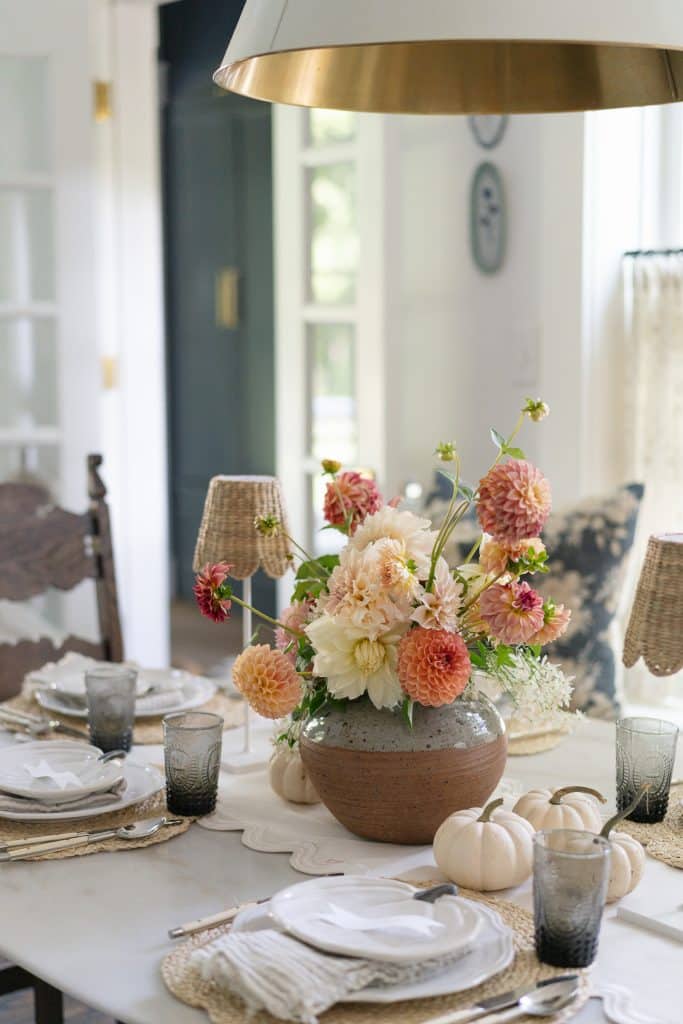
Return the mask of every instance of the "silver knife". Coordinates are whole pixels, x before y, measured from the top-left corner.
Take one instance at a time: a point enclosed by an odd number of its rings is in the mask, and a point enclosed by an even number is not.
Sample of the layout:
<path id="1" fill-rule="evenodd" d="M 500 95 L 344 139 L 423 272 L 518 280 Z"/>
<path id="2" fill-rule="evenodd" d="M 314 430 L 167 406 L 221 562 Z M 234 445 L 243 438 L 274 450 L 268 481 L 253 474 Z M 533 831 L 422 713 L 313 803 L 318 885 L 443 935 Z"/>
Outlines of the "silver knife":
<path id="1" fill-rule="evenodd" d="M 490 1013 L 495 1012 L 515 1006 L 523 996 L 536 989 L 557 981 L 573 980 L 577 978 L 576 973 L 566 975 L 556 976 L 534 984 L 522 986 L 504 993 L 483 999 L 469 1007 L 458 1011 L 450 1011 L 445 1014 L 425 1020 L 422 1024 L 463 1024 L 467 1022 L 474 1021 Z"/>
<path id="2" fill-rule="evenodd" d="M 17 725 L 23 725 L 29 730 L 33 728 L 37 730 L 60 732 L 87 741 L 87 734 L 83 731 L 64 723 L 58 719 L 46 718 L 29 714 L 10 708 L 0 707 L 0 720 Z"/>

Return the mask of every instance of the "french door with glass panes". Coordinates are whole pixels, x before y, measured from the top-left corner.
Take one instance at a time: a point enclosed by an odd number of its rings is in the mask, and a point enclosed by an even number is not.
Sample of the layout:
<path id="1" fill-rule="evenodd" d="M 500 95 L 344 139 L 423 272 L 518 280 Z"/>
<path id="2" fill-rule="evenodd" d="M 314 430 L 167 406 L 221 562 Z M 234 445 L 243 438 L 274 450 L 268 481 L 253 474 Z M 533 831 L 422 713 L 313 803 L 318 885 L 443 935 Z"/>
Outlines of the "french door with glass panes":
<path id="1" fill-rule="evenodd" d="M 0 480 L 29 477 L 42 480 L 60 502 L 82 508 L 85 500 L 85 454 L 98 445 L 98 357 L 95 333 L 94 292 L 92 85 L 89 63 L 88 0 L 0 0 L 0 283 Z"/>
<path id="2" fill-rule="evenodd" d="M 381 486 L 385 473 L 385 396 L 382 259 L 383 217 L 383 122 L 380 117 L 325 110 L 305 110 L 276 106 L 274 110 L 274 150 L 276 274 L 277 465 L 287 498 L 291 532 L 312 552 L 330 551 L 343 541 L 333 530 L 321 534 L 324 484 L 319 461 L 327 457 L 374 474 Z"/>

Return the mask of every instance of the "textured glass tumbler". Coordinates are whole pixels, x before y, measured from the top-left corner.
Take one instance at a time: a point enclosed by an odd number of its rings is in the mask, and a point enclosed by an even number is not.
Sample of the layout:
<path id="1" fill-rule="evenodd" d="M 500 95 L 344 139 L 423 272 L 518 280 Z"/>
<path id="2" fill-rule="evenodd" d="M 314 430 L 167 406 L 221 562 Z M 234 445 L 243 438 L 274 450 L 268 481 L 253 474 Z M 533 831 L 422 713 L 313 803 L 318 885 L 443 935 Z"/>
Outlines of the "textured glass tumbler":
<path id="1" fill-rule="evenodd" d="M 215 809 L 222 746 L 223 720 L 219 715 L 202 712 L 179 712 L 163 717 L 167 807 L 171 813 L 183 816 L 202 816 L 210 813 Z"/>
<path id="2" fill-rule="evenodd" d="M 105 752 L 116 750 L 130 750 L 132 742 L 136 695 L 137 671 L 124 666 L 113 665 L 97 667 L 85 673 L 85 681 L 89 730 L 91 742 Z"/>
<path id="3" fill-rule="evenodd" d="M 584 967 L 590 965 L 596 956 L 602 916 L 610 875 L 610 846 L 608 841 L 589 832 L 570 830 L 539 831 L 534 837 L 534 861 L 533 890 L 536 954 L 543 963 L 561 967 Z"/>
<path id="4" fill-rule="evenodd" d="M 678 728 L 675 724 L 660 719 L 644 717 L 618 719 L 616 726 L 616 774 L 617 808 L 620 812 L 633 801 L 644 784 L 650 785 L 634 810 L 628 815 L 629 819 L 638 822 L 653 823 L 662 821 L 667 813 L 670 787 L 676 751 Z"/>

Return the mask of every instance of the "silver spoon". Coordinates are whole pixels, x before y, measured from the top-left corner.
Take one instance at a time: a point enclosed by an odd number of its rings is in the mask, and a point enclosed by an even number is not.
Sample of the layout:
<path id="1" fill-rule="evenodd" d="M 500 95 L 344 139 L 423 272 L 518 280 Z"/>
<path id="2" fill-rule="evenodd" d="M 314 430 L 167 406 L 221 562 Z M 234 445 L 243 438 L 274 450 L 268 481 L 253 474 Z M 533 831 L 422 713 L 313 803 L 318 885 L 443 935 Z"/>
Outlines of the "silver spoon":
<path id="1" fill-rule="evenodd" d="M 579 982 L 577 977 L 549 983 L 536 988 L 521 997 L 517 1006 L 501 1013 L 491 1015 L 480 1020 L 478 1024 L 500 1024 L 526 1015 L 534 1017 L 545 1017 L 553 1015 L 571 1003 L 577 995 Z"/>
<path id="2" fill-rule="evenodd" d="M 43 853 L 54 852 L 98 842 L 108 839 L 115 838 L 132 841 L 150 837 L 163 828 L 182 824 L 185 819 L 163 817 L 134 823 L 113 829 L 91 832 L 71 833 L 64 837 L 42 842 L 29 841 L 23 845 L 8 849 L 6 853 L 0 853 L 0 860 L 20 860 Z"/>

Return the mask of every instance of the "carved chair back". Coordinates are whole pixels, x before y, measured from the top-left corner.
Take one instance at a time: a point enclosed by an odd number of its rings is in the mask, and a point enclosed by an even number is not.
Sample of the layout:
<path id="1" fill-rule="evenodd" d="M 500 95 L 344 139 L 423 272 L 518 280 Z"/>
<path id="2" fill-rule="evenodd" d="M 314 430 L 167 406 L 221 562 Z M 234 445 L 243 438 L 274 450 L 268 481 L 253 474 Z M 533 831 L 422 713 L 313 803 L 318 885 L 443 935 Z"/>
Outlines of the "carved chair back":
<path id="1" fill-rule="evenodd" d="M 103 456 L 90 454 L 87 459 L 89 506 L 83 515 L 69 512 L 54 505 L 46 489 L 41 484 L 12 482 L 0 484 L 0 601 L 25 601 L 45 593 L 51 587 L 66 592 L 87 578 L 95 581 L 100 640 L 95 643 L 70 634 L 58 644 L 52 636 L 41 636 L 0 643 L 0 700 L 19 693 L 24 676 L 49 661 L 59 660 L 66 652 L 75 651 L 101 660 L 122 661 L 123 654 L 108 506 L 105 500 L 106 488 L 98 472 Z"/>

